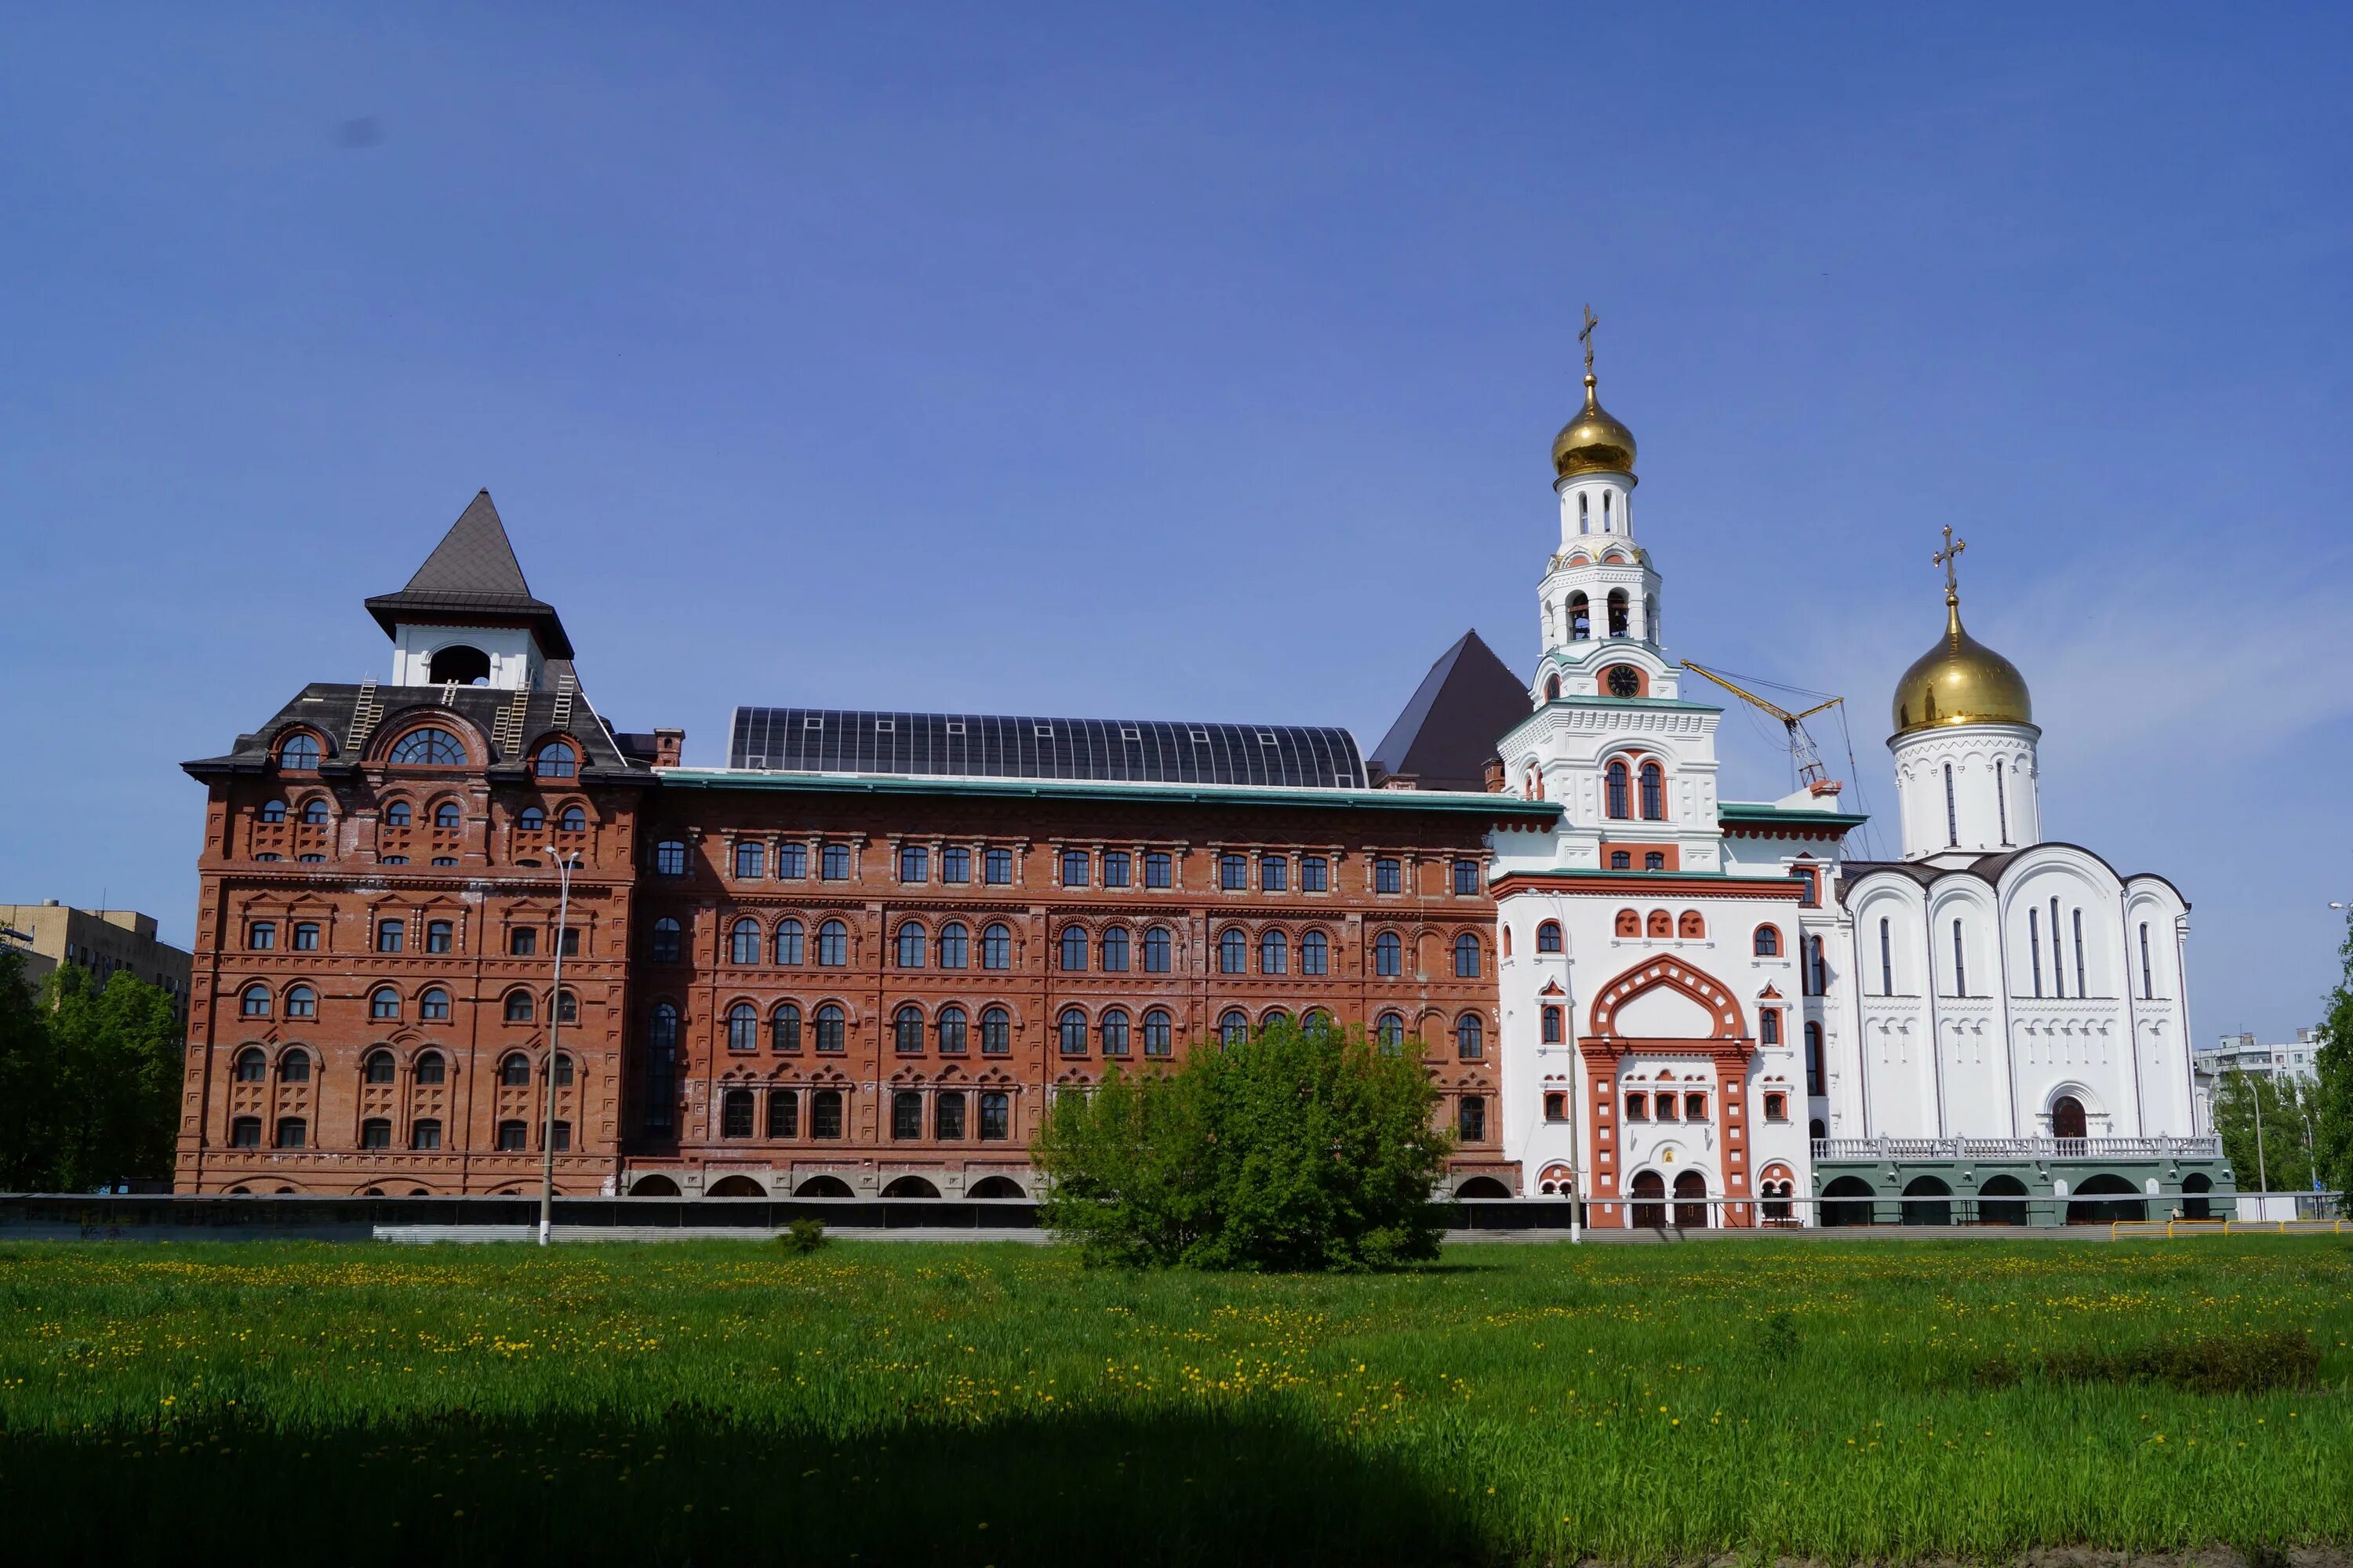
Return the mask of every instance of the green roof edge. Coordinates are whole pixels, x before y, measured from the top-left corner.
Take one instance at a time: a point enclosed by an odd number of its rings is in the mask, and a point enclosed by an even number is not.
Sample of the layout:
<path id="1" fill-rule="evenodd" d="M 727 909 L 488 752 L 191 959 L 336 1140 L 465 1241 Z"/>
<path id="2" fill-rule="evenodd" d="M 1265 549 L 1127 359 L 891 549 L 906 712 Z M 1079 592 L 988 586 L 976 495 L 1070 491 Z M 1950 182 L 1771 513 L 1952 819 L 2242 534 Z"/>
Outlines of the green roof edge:
<path id="1" fill-rule="evenodd" d="M 1559 804 L 1497 794 L 1389 789 L 1335 789 L 1020 779 L 844 775 L 701 768 L 656 769 L 664 787 L 894 794 L 943 794 L 1007 798 L 1052 797 L 1112 800 L 1150 800 L 1250 804 L 1335 810 L 1416 810 L 1557 819 Z"/>

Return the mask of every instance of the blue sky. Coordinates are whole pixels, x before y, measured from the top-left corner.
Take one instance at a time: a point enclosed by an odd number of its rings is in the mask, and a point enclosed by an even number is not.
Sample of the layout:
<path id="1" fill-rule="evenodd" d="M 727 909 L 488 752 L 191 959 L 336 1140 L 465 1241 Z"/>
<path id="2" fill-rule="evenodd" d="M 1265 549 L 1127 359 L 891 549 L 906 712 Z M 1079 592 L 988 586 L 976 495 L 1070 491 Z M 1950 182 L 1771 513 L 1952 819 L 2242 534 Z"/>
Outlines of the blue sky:
<path id="1" fill-rule="evenodd" d="M 1538 647 L 1533 590 L 1556 528 L 1546 450 L 1576 402 L 1578 308 L 1597 307 L 1606 401 L 1641 437 L 1644 535 L 1661 568 L 1674 652 L 1852 700 L 1852 777 L 1884 813 L 1889 688 L 1939 630 L 1936 529 L 1960 530 L 1968 623 L 2028 673 L 2042 724 L 2045 830 L 2174 878 L 2192 901 L 2195 1029 L 2280 1032 L 2314 1020 L 2353 882 L 2345 810 L 2353 735 L 2348 330 L 2353 320 L 2353 11 L 2282 7 L 1312 7 L 20 8 L 0 26 L 0 707 L 15 746 L 0 779 L 0 896 L 140 906 L 187 938 L 204 796 L 176 768 L 264 720 L 302 683 L 386 673 L 389 650 L 358 600 L 399 586 L 479 485 L 491 487 L 536 590 L 563 609 L 593 700 L 624 727 L 684 725 L 691 761 L 717 762 L 738 701 L 1345 723 L 1370 747 L 1440 650 L 1472 625 L 1516 668 Z M 1780 793 L 1775 728 L 1728 715 L 1729 793 Z"/>

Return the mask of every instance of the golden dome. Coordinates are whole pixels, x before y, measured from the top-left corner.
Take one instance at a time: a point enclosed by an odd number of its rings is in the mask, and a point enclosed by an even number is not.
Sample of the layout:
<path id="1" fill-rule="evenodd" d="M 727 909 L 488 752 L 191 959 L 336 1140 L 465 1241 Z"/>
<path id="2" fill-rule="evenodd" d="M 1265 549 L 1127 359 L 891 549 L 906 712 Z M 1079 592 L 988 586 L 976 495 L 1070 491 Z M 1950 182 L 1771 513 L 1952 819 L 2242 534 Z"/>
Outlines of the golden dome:
<path id="1" fill-rule="evenodd" d="M 1596 377 L 1588 370 L 1585 377 L 1586 399 L 1582 411 L 1557 434 L 1551 449 L 1556 474 L 1561 478 L 1596 471 L 1633 473 L 1637 448 L 1632 432 L 1598 404 Z"/>
<path id="2" fill-rule="evenodd" d="M 2021 673 L 2009 660 L 1968 636 L 1959 619 L 1957 595 L 1947 593 L 1948 624 L 1944 638 L 1906 670 L 1897 683 L 1892 705 L 1896 736 L 1926 728 L 1978 723 L 2032 724 L 2031 694 Z"/>

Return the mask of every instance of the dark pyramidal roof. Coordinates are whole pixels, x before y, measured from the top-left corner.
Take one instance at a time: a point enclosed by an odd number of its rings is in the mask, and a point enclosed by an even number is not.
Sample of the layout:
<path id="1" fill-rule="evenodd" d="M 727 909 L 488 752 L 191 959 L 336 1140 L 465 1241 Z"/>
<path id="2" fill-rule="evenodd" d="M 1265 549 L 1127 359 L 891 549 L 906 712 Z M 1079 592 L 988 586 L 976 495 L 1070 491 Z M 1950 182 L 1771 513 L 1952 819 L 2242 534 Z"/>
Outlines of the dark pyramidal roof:
<path id="1" fill-rule="evenodd" d="M 1423 789 L 1483 790 L 1486 766 L 1502 736 L 1527 717 L 1532 707 L 1527 690 L 1473 630 L 1468 631 L 1439 658 L 1370 758 L 1377 776 L 1411 776 Z"/>
<path id="2" fill-rule="evenodd" d="M 364 605 L 390 636 L 399 621 L 526 623 L 538 638 L 542 652 L 551 659 L 570 660 L 574 652 L 554 609 L 533 596 L 488 490 L 480 490 L 402 590 L 368 599 Z"/>
<path id="3" fill-rule="evenodd" d="M 1367 780 L 1353 736 L 1339 727 L 877 712 L 738 706 L 732 720 L 730 766 L 738 768 L 804 772 L 1285 787 L 1299 789 L 1362 789 Z"/>

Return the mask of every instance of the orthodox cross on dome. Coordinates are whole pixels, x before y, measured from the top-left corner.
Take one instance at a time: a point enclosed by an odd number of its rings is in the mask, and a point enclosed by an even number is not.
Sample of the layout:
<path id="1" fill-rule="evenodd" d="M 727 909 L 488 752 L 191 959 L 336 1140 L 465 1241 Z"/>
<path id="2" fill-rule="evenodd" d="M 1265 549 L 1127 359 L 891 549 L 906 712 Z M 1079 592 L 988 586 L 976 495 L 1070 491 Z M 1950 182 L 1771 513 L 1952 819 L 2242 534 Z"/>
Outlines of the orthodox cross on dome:
<path id="1" fill-rule="evenodd" d="M 1947 524 L 1942 530 L 1947 547 L 1932 556 L 1932 564 L 1943 567 L 1946 574 L 1948 604 L 1957 604 L 1957 596 L 1956 565 L 1958 557 L 1966 550 L 1966 542 L 1954 538 L 1952 527 Z"/>
<path id="2" fill-rule="evenodd" d="M 1593 334 L 1599 321 L 1588 304 L 1583 311 L 1583 326 L 1577 336 L 1584 348 L 1585 373 L 1588 380 L 1592 379 L 1594 362 Z"/>

